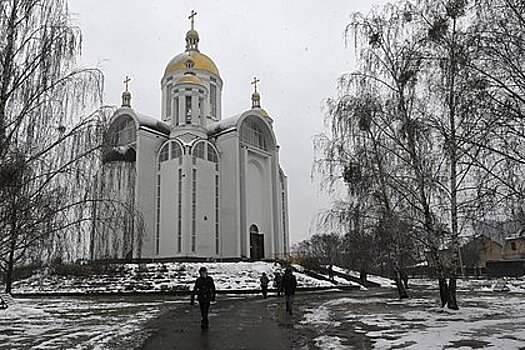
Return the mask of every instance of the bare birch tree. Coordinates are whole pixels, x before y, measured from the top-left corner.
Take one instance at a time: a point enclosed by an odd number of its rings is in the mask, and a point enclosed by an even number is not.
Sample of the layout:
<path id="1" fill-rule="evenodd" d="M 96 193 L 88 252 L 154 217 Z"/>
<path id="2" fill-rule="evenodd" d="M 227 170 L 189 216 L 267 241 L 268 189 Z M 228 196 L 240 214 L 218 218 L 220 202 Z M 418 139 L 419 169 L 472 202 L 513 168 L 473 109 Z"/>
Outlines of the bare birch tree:
<path id="1" fill-rule="evenodd" d="M 14 265 L 24 260 L 35 247 L 54 245 L 51 238 L 58 236 L 72 240 L 68 249 L 85 247 L 81 232 L 88 229 L 90 188 L 93 178 L 93 164 L 98 161 L 97 151 L 101 142 L 108 111 L 103 109 L 93 113 L 84 112 L 101 104 L 103 75 L 96 69 L 80 69 L 77 62 L 81 47 L 80 30 L 71 23 L 66 0 L 7 0 L 0 3 L 0 241 L 0 266 L 5 272 L 6 291 L 10 292 Z"/>

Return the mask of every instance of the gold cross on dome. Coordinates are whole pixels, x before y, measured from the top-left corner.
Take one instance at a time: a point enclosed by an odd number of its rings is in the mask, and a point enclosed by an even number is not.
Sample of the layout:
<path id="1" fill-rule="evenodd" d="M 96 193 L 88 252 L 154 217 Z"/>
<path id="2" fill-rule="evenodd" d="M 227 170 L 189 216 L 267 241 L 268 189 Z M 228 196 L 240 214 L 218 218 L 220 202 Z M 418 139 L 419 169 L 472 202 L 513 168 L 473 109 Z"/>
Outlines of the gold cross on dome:
<path id="1" fill-rule="evenodd" d="M 128 92 L 128 84 L 131 79 L 127 76 L 126 75 L 126 79 L 123 81 L 125 84 L 125 88 L 126 90 L 124 91 Z"/>
<path id="2" fill-rule="evenodd" d="M 252 82 L 250 83 L 253 85 L 254 85 L 255 92 L 257 92 L 257 83 L 261 81 L 255 77 L 254 77 Z"/>
<path id="3" fill-rule="evenodd" d="M 198 13 L 193 10 L 192 9 L 190 16 L 187 18 L 191 20 L 191 28 L 193 31 L 194 27 L 194 18 L 197 14 Z"/>

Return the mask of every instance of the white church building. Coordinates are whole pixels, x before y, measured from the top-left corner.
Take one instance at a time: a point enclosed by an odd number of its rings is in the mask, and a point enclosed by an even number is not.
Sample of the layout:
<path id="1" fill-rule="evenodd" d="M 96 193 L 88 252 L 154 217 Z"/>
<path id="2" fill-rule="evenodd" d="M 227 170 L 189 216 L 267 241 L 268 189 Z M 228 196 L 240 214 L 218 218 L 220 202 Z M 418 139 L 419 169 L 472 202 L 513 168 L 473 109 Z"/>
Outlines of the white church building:
<path id="1" fill-rule="evenodd" d="M 124 222 L 122 230 L 109 229 L 99 222 L 93 226 L 91 241 L 92 258 L 165 259 L 179 258 L 232 259 L 267 259 L 282 258 L 289 253 L 288 205 L 287 178 L 280 165 L 278 145 L 273 128 L 273 119 L 261 106 L 255 78 L 255 91 L 251 97 L 251 107 L 235 116 L 224 118 L 221 113 L 223 80 L 214 61 L 199 50 L 199 35 L 194 28 L 192 12 L 191 28 L 186 35 L 186 50 L 171 59 L 165 69 L 161 82 L 162 102 L 161 117 L 157 119 L 143 115 L 131 107 L 131 95 L 126 86 L 121 107 L 114 112 L 105 138 L 104 159 L 101 183 L 110 176 L 119 178 L 117 191 L 122 198 L 129 196 L 129 205 L 140 219 L 140 226 L 135 219 Z M 99 188 L 103 195 L 112 186 L 106 185 L 107 189 Z M 98 208 L 101 216 L 107 208 Z"/>

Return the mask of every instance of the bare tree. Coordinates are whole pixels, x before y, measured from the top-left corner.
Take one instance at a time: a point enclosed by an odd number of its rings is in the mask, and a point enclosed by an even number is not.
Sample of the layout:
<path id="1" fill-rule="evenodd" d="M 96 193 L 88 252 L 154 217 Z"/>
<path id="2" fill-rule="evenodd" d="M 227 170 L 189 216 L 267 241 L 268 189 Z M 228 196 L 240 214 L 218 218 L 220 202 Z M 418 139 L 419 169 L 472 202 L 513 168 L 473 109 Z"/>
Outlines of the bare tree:
<path id="1" fill-rule="evenodd" d="M 28 253 L 38 246 L 56 247 L 58 237 L 69 240 L 69 248 L 78 247 L 79 251 L 72 255 L 82 255 L 85 244 L 82 232 L 89 229 L 89 205 L 94 166 L 99 160 L 98 151 L 108 113 L 108 109 L 101 109 L 94 113 L 84 112 L 101 104 L 103 76 L 97 69 L 78 69 L 77 60 L 81 47 L 81 33 L 71 22 L 66 2 L 62 0 L 9 0 L 0 2 L 0 221 L 0 266 L 5 272 L 6 291 L 10 292 L 14 265 L 27 258 Z"/>
<path id="2" fill-rule="evenodd" d="M 346 174 L 345 181 L 352 201 L 369 204 L 364 212 L 389 241 L 393 252 L 399 251 L 400 243 L 410 241 L 425 248 L 438 277 L 442 305 L 457 310 L 456 289 L 456 274 L 461 265 L 459 251 L 459 238 L 473 222 L 487 216 L 501 214 L 500 204 L 519 208 L 523 198 L 522 165 L 523 149 L 522 88 L 523 65 L 519 64 L 523 48 L 523 5 L 511 0 L 488 0 L 473 4 L 460 0 L 432 1 L 421 0 L 413 3 L 388 4 L 381 10 L 374 10 L 367 15 L 355 14 L 347 30 L 347 37 L 355 39 L 358 61 L 357 70 L 342 77 L 339 98 L 329 101 L 328 121 L 332 135 L 318 136 L 316 166 L 330 181 L 343 179 L 337 174 Z M 401 236 L 392 229 L 384 231 L 381 227 L 393 227 L 388 222 L 408 224 L 412 228 L 404 231 L 419 233 Z M 440 252 L 446 246 L 451 253 L 451 259 L 444 259 Z M 509 28 L 505 27 L 505 17 L 513 17 Z M 504 15 L 489 14 L 503 9 Z M 508 44 L 505 38 L 507 34 L 513 37 Z"/>

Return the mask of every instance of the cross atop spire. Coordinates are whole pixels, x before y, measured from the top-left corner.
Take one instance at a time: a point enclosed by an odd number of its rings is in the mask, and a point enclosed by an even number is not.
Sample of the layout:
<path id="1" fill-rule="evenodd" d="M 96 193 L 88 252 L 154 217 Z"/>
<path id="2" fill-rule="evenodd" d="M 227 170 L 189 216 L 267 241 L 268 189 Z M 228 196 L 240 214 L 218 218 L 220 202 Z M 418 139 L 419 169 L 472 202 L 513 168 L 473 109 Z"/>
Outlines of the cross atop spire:
<path id="1" fill-rule="evenodd" d="M 255 77 L 254 77 L 252 82 L 251 83 L 253 86 L 254 84 L 254 91 L 257 92 L 257 83 L 261 81 Z"/>
<path id="2" fill-rule="evenodd" d="M 125 85 L 125 91 L 128 92 L 128 83 L 129 83 L 131 79 L 130 80 L 129 76 L 126 76 L 125 80 L 123 82 Z"/>
<path id="3" fill-rule="evenodd" d="M 193 10 L 192 9 L 190 16 L 187 18 L 191 20 L 191 29 L 194 30 L 194 18 L 197 14 L 198 13 Z"/>
<path id="4" fill-rule="evenodd" d="M 125 79 L 123 82 L 125 85 L 125 90 L 122 94 L 122 107 L 131 107 L 131 94 L 128 90 L 128 84 L 131 79 L 127 75 Z"/>
<path id="5" fill-rule="evenodd" d="M 253 86 L 254 84 L 254 92 L 253 92 L 251 97 L 252 103 L 252 108 L 260 108 L 260 95 L 257 91 L 257 83 L 261 81 L 255 77 L 254 77 L 251 83 Z"/>
<path id="6" fill-rule="evenodd" d="M 198 47 L 199 37 L 198 33 L 194 29 L 194 18 L 197 14 L 198 13 L 193 10 L 192 9 L 190 16 L 188 17 L 191 21 L 191 28 L 186 34 L 186 51 L 195 50 L 193 51 L 198 51 Z"/>

